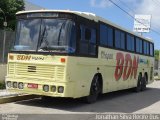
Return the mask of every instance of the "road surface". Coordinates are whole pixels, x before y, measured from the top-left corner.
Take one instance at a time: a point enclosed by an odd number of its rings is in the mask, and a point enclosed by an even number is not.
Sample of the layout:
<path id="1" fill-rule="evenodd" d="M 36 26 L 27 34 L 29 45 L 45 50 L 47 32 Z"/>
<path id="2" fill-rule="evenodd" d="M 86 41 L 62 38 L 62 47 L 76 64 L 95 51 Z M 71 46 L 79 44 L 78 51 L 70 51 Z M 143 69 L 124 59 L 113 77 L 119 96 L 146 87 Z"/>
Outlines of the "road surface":
<path id="1" fill-rule="evenodd" d="M 155 82 L 147 86 L 147 90 L 139 93 L 132 92 L 132 90 L 126 90 L 115 92 L 105 94 L 99 98 L 99 99 L 96 103 L 92 104 L 86 104 L 81 101 L 81 99 L 52 99 L 52 101 L 46 101 L 42 100 L 39 98 L 31 100 L 21 101 L 12 103 L 2 104 L 0 106 L 0 114 L 83 114 L 104 113 L 144 113 L 148 114 L 146 113 L 160 114 L 160 81 L 155 81 Z"/>

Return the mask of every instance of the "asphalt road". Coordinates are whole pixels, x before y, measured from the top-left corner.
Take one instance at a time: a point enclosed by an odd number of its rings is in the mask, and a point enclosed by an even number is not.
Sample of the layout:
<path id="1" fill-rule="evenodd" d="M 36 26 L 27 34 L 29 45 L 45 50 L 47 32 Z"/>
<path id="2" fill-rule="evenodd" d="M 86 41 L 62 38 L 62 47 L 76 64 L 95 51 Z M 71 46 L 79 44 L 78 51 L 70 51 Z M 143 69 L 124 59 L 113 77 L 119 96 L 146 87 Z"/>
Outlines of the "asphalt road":
<path id="1" fill-rule="evenodd" d="M 52 101 L 46 101 L 39 99 L 41 98 L 31 100 L 21 101 L 13 103 L 1 104 L 0 107 L 0 114 L 67 114 L 81 114 L 106 113 L 144 113 L 149 113 L 160 114 L 160 81 L 155 81 L 155 82 L 147 86 L 147 90 L 139 93 L 136 93 L 131 90 L 126 90 L 115 92 L 105 94 L 99 98 L 99 99 L 96 103 L 92 104 L 86 104 L 81 101 L 81 99 L 52 99 Z M 86 120 L 91 119 L 96 116 L 94 115 L 92 116 L 88 116 Z M 76 119 L 78 117 L 79 119 L 80 120 L 82 116 L 80 115 L 79 116 L 75 115 Z M 39 119 L 43 117 L 41 116 L 40 118 L 40 116 L 36 119 Z M 68 119 L 69 120 L 69 116 Z"/>

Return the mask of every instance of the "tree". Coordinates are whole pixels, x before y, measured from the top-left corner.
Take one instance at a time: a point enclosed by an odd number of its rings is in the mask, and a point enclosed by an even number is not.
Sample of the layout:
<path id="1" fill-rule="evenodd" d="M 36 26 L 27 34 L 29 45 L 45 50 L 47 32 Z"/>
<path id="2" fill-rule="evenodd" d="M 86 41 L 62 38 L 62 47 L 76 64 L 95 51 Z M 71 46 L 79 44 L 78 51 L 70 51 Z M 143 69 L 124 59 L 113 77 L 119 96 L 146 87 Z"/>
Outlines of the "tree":
<path id="1" fill-rule="evenodd" d="M 24 1 L 22 0 L 0 0 L 0 9 L 1 7 L 2 11 L 0 11 L 0 29 L 4 29 L 3 23 L 5 20 L 5 19 L 4 15 L 5 13 L 7 24 L 7 29 L 10 30 L 15 30 L 16 21 L 16 17 L 15 16 L 16 12 L 23 10 L 24 10 Z M 4 14 L 3 13 L 4 11 Z"/>
<path id="2" fill-rule="evenodd" d="M 155 61 L 156 59 L 158 62 L 159 58 L 159 50 L 155 50 L 154 53 L 155 57 Z"/>

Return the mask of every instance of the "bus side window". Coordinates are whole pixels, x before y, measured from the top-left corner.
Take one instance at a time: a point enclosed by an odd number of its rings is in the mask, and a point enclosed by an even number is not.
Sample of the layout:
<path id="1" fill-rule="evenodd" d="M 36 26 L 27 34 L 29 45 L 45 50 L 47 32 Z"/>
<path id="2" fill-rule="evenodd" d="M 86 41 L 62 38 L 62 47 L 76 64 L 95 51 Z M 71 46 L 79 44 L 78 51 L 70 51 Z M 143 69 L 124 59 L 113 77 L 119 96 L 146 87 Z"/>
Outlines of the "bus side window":
<path id="1" fill-rule="evenodd" d="M 102 24 L 100 24 L 100 44 L 106 46 L 107 46 L 108 42 L 107 44 L 107 26 Z"/>
<path id="2" fill-rule="evenodd" d="M 97 30 L 93 29 L 91 31 L 91 39 L 89 45 L 89 54 L 92 55 L 96 55 L 96 31 Z"/>
<path id="3" fill-rule="evenodd" d="M 134 47 L 135 49 L 134 41 L 134 37 L 132 35 L 128 34 L 127 35 L 127 50 L 131 51 L 135 51 L 135 50 Z"/>
<path id="4" fill-rule="evenodd" d="M 144 53 L 145 55 L 149 55 L 149 42 L 145 41 L 143 42 L 144 48 Z"/>
<path id="5" fill-rule="evenodd" d="M 147 46 L 146 48 L 147 44 L 146 46 L 146 41 L 143 41 L 143 52 L 146 56 L 147 52 Z"/>
<path id="6" fill-rule="evenodd" d="M 95 55 L 96 53 L 96 29 L 92 28 L 82 25 L 80 27 L 80 37 L 81 35 L 80 39 L 80 43 L 79 45 L 80 51 L 79 50 L 80 54 L 89 55 Z"/>
<path id="7" fill-rule="evenodd" d="M 86 26 L 82 25 L 80 27 L 80 35 L 79 48 L 80 52 L 79 50 L 80 54 L 86 54 L 84 55 L 88 54 L 88 41 L 86 41 L 86 40 L 85 36 L 86 38 L 85 31 L 85 27 Z"/>
<path id="8" fill-rule="evenodd" d="M 85 39 L 87 40 L 91 40 L 91 30 L 87 28 L 85 30 Z"/>
<path id="9" fill-rule="evenodd" d="M 138 53 L 142 53 L 142 40 L 140 38 L 136 38 L 136 52 Z"/>
<path id="10" fill-rule="evenodd" d="M 150 56 L 153 56 L 154 52 L 153 48 L 153 44 L 151 42 L 150 45 Z"/>
<path id="11" fill-rule="evenodd" d="M 149 55 L 149 42 L 147 42 L 147 55 Z"/>
<path id="12" fill-rule="evenodd" d="M 112 28 L 109 26 L 104 24 L 100 24 L 100 45 L 111 47 L 113 47 L 113 28 Z"/>
<path id="13" fill-rule="evenodd" d="M 125 33 L 119 30 L 115 30 L 115 47 L 121 49 L 125 49 Z"/>

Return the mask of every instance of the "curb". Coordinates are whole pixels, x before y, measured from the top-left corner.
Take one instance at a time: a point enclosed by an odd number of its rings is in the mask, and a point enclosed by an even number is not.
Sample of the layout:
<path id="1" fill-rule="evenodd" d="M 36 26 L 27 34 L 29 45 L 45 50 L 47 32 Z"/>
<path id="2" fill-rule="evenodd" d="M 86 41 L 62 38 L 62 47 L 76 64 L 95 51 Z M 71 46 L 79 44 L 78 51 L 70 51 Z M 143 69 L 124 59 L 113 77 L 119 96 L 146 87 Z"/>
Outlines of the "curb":
<path id="1" fill-rule="evenodd" d="M 14 102 L 18 101 L 31 99 L 36 98 L 40 97 L 39 96 L 33 95 L 21 95 L 19 96 L 9 96 L 0 98 L 0 104 L 9 103 L 10 102 Z"/>

